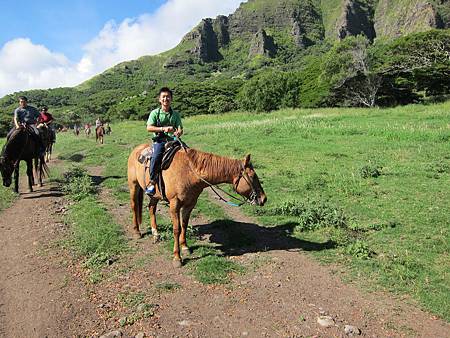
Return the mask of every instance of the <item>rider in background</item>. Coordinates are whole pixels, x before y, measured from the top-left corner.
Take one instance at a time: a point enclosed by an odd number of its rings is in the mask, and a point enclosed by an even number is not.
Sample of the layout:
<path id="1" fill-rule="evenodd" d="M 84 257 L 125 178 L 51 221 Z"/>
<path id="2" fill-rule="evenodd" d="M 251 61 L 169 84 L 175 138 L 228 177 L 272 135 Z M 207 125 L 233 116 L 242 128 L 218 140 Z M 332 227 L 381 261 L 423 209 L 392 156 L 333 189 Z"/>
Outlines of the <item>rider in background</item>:
<path id="1" fill-rule="evenodd" d="M 55 137 L 56 137 L 55 132 L 51 125 L 53 121 L 54 120 L 52 114 L 51 115 L 48 111 L 48 107 L 47 106 L 43 106 L 40 111 L 40 115 L 37 120 L 38 123 L 37 128 L 39 128 L 42 126 L 48 129 L 50 137 L 50 141 L 54 143 Z"/>
<path id="2" fill-rule="evenodd" d="M 162 87 L 159 92 L 159 102 L 162 106 L 154 110 L 150 113 L 147 123 L 147 132 L 154 132 L 153 143 L 153 153 L 151 158 L 150 171 L 150 184 L 145 191 L 150 196 L 154 194 L 156 190 L 155 186 L 157 174 L 160 169 L 160 166 L 164 151 L 164 147 L 167 142 L 172 140 L 176 137 L 180 137 L 183 133 L 183 129 L 180 114 L 172 109 L 171 106 L 173 95 L 172 91 L 166 87 Z"/>
<path id="3" fill-rule="evenodd" d="M 101 126 L 103 126 L 103 124 L 99 117 L 98 117 L 96 121 L 95 120 L 96 129 Z"/>

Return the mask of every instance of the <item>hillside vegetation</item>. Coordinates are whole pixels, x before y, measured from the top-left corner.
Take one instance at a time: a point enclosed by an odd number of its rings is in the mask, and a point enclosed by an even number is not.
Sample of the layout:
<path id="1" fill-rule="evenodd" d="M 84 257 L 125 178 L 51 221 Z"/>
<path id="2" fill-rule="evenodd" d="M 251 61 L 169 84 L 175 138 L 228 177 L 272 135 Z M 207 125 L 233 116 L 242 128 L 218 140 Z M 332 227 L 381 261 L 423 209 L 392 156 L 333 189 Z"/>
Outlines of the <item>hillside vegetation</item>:
<path id="1" fill-rule="evenodd" d="M 404 0 L 393 2 L 385 0 L 250 0 L 244 3 L 232 15 L 203 20 L 173 49 L 155 56 L 146 56 L 136 60 L 119 64 L 74 88 L 62 88 L 47 90 L 34 90 L 8 95 L 0 99 L 0 133 L 5 133 L 11 122 L 11 113 L 17 105 L 17 95 L 26 94 L 34 106 L 49 105 L 61 125 L 92 121 L 97 115 L 107 120 L 140 119 L 155 105 L 156 92 L 162 85 L 173 87 L 176 97 L 176 108 L 188 115 L 220 113 L 237 110 L 268 111 L 285 107 L 364 106 L 394 106 L 400 104 L 446 100 L 449 94 L 450 60 L 449 0 Z"/>

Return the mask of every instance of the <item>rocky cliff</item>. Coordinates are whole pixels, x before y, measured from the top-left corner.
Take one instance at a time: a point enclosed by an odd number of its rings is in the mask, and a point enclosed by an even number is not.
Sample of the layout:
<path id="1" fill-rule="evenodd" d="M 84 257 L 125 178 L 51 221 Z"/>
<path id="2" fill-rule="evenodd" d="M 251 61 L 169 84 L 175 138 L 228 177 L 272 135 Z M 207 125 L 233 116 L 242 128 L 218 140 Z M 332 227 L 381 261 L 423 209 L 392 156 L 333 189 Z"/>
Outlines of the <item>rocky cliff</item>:
<path id="1" fill-rule="evenodd" d="M 243 42 L 240 46 L 247 49 L 246 54 L 250 56 L 263 55 L 276 58 L 278 48 L 283 44 L 289 44 L 299 49 L 303 49 L 322 41 L 327 37 L 333 40 L 361 34 L 367 36 L 372 41 L 378 37 L 395 37 L 404 34 L 438 28 L 448 28 L 450 24 L 450 0 L 340 0 L 250 0 L 242 4 L 234 13 L 228 16 L 220 16 L 215 19 L 204 19 L 198 26 L 185 36 L 182 42 L 187 46 L 184 50 L 185 55 L 178 54 L 165 65 L 177 67 L 194 62 L 216 62 L 222 59 L 221 49 L 227 48 L 237 40 Z"/>

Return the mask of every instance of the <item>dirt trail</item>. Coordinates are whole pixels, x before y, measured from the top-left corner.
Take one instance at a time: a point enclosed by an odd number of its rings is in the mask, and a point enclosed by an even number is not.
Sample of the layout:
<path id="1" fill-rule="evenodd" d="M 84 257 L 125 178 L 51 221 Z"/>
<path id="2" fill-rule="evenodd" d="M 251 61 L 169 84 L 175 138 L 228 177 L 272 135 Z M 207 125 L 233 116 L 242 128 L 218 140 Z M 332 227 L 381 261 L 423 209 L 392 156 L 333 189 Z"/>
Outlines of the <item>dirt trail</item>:
<path id="1" fill-rule="evenodd" d="M 117 330 L 125 337 L 132 337 L 139 333 L 154 337 L 345 337 L 344 326 L 348 324 L 360 328 L 362 337 L 449 337 L 450 325 L 414 307 L 385 294 L 369 294 L 341 281 L 338 269 L 322 266 L 306 255 L 304 251 L 326 249 L 313 244 L 288 237 L 285 231 L 261 227 L 237 209 L 222 204 L 231 220 L 224 223 L 212 223 L 202 217 L 192 220 L 202 239 L 219 247 L 227 257 L 248 267 L 245 274 L 235 276 L 229 285 L 203 285 L 193 278 L 191 270 L 195 256 L 180 269 L 172 268 L 170 255 L 165 248 L 165 243 L 153 244 L 150 236 L 128 242 L 134 251 L 103 270 L 104 279 L 96 285 L 82 283 L 78 269 L 66 266 L 68 260 L 54 244 L 54 239 L 66 235 L 59 216 L 64 208 L 62 196 L 54 187 L 46 187 L 31 194 L 23 194 L 13 206 L 3 212 L 0 222 L 0 337 L 54 337 L 95 336 Z M 128 203 L 117 203 L 109 191 L 103 189 L 99 197 L 114 217 L 126 230 L 131 220 Z M 334 325 L 328 328 L 318 325 L 317 318 L 323 314 L 333 317 Z M 105 180 L 99 167 L 90 171 L 97 183 Z M 144 302 L 151 305 L 152 311 L 144 317 L 138 308 Z M 241 243 L 233 243 L 229 234 L 235 232 L 243 234 Z M 165 213 L 167 208 L 161 207 L 160 212 Z M 139 300 L 136 304 L 130 305 L 132 300 Z M 168 285 L 177 286 L 173 288 L 161 287 Z"/>
<path id="2" fill-rule="evenodd" d="M 19 199 L 9 208 L 1 213 L 0 224 L 0 337 L 61 337 L 74 336 L 78 333 L 85 332 L 95 324 L 90 321 L 96 317 L 95 310 L 86 297 L 84 285 L 73 276 L 67 269 L 62 266 L 62 260 L 54 244 L 55 239 L 59 238 L 64 228 L 60 215 L 64 210 L 62 203 L 62 194 L 53 186 L 46 185 L 42 188 L 36 188 L 34 193 L 21 193 Z M 26 191 L 24 184 L 19 191 Z M 91 318 L 86 322 L 85 317 Z"/>

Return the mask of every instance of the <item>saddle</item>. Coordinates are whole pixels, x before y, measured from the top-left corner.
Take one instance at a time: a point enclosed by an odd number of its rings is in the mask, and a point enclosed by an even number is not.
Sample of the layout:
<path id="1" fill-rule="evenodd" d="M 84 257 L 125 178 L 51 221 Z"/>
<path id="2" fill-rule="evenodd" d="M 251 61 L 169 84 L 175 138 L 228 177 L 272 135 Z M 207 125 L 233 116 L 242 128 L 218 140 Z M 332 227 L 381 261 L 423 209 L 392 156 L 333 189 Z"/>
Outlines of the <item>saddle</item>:
<path id="1" fill-rule="evenodd" d="M 157 183 L 162 196 L 165 201 L 169 201 L 168 200 L 165 194 L 165 186 L 163 178 L 161 174 L 162 170 L 166 170 L 169 168 L 172 161 L 177 151 L 183 147 L 185 148 L 189 148 L 184 142 L 180 140 L 170 141 L 165 144 L 165 149 L 161 163 L 161 165 L 157 173 Z M 145 178 L 145 173 L 150 167 L 150 163 L 153 152 L 153 148 L 151 145 L 142 150 L 137 160 L 142 164 L 144 164 L 144 176 Z"/>

